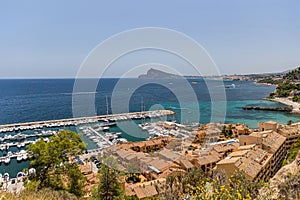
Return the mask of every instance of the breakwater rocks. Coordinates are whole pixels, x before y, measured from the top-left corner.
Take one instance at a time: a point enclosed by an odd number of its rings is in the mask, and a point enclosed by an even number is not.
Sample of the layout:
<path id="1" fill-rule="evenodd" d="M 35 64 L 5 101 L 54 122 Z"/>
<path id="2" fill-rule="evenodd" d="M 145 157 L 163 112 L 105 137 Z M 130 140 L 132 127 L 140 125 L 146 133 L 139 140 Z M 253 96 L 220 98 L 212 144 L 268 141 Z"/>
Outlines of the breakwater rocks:
<path id="1" fill-rule="evenodd" d="M 289 112 L 292 112 L 293 108 L 292 106 L 280 107 L 269 107 L 253 106 L 245 106 L 241 108 L 243 108 L 243 110 L 258 110 L 273 111 Z"/>

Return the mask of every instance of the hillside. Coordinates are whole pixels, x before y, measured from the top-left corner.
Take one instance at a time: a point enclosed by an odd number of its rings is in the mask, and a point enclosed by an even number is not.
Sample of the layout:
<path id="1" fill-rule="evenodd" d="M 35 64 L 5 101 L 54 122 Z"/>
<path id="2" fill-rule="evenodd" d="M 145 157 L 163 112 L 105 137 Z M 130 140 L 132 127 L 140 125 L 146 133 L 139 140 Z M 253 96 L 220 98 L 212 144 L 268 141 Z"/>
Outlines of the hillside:
<path id="1" fill-rule="evenodd" d="M 271 78 L 260 81 L 263 82 L 272 84 L 276 84 L 277 86 L 275 91 L 269 95 L 269 98 L 282 97 L 287 97 L 292 99 L 293 101 L 298 102 L 300 101 L 300 67 L 297 68 L 283 75 L 281 79 L 271 79 Z"/>
<path id="2" fill-rule="evenodd" d="M 257 199 L 258 200 L 271 199 L 269 200 L 276 199 L 299 199 L 300 185 L 300 168 L 299 166 L 300 162 L 299 157 L 300 159 L 299 152 L 295 160 L 289 164 L 284 166 L 278 171 L 274 177 L 270 179 L 269 183 L 262 188 L 261 188 L 259 192 L 260 194 Z"/>

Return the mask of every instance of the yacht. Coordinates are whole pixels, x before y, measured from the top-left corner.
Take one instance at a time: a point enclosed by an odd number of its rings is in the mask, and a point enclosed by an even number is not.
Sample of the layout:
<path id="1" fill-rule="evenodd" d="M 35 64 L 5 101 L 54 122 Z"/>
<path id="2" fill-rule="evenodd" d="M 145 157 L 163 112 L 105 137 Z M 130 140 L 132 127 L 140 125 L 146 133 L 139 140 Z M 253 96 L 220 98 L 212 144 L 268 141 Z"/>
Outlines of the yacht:
<path id="1" fill-rule="evenodd" d="M 21 162 L 23 158 L 22 154 L 18 154 L 17 157 L 17 161 L 20 162 Z"/>
<path id="2" fill-rule="evenodd" d="M 9 164 L 10 162 L 10 157 L 8 156 L 4 158 L 4 160 L 5 164 Z"/>
<path id="3" fill-rule="evenodd" d="M 4 144 L 3 143 L 0 147 L 1 152 L 2 151 L 6 150 L 6 145 Z"/>
<path id="4" fill-rule="evenodd" d="M 4 181 L 9 181 L 10 177 L 9 179 L 9 174 L 8 173 L 4 173 L 3 178 Z"/>
<path id="5" fill-rule="evenodd" d="M 24 140 L 23 142 L 19 143 L 21 144 L 21 147 L 25 147 L 26 144 Z"/>
<path id="6" fill-rule="evenodd" d="M 25 160 L 27 160 L 28 156 L 27 157 L 27 153 L 26 153 L 22 155 L 22 159 Z"/>
<path id="7" fill-rule="evenodd" d="M 237 86 L 234 84 L 230 84 L 232 85 L 225 85 L 225 88 L 235 88 Z"/>
<path id="8" fill-rule="evenodd" d="M 9 157 L 13 156 L 13 154 L 10 150 L 7 155 Z"/>

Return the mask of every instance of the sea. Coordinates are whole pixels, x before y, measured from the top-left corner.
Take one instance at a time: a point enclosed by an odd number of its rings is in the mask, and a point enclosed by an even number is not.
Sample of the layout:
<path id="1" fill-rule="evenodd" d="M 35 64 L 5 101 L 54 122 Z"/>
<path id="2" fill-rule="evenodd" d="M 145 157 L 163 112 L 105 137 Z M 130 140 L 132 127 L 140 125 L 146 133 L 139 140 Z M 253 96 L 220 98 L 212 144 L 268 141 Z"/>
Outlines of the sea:
<path id="1" fill-rule="evenodd" d="M 220 114 L 225 116 L 223 123 L 243 123 L 247 125 L 251 128 L 256 128 L 259 122 L 272 120 L 285 125 L 289 119 L 295 122 L 300 121 L 300 116 L 292 113 L 268 111 L 256 110 L 242 110 L 243 106 L 256 106 L 279 107 L 283 106 L 282 104 L 270 101 L 264 99 L 269 93 L 274 91 L 275 86 L 258 85 L 251 81 L 209 80 L 214 84 L 209 84 L 207 79 L 143 79 L 127 79 L 107 78 L 98 80 L 92 79 L 79 80 L 71 79 L 4 79 L 0 80 L 0 124 L 6 124 L 50 120 L 99 115 L 103 115 L 107 113 L 116 113 L 142 111 L 161 109 L 167 109 L 172 110 L 176 113 L 172 119 L 180 123 L 210 123 L 213 115 L 211 108 L 214 102 L 212 102 L 213 96 L 218 96 L 217 100 L 221 101 L 224 108 L 224 112 Z M 9 165 L 0 164 L 0 173 L 8 172 L 13 176 L 24 168 L 29 166 L 29 161 L 18 163 L 14 158 Z M 137 141 L 139 132 L 135 132 L 137 137 L 123 133 L 122 137 L 126 138 L 130 141 Z M 88 145 L 88 149 L 95 149 L 95 145 L 85 136 L 84 140 Z M 222 95 L 211 94 L 215 91 L 222 91 L 226 92 Z M 76 127 L 69 127 L 72 131 L 77 131 Z M 119 132 L 118 128 L 114 127 L 112 131 Z"/>

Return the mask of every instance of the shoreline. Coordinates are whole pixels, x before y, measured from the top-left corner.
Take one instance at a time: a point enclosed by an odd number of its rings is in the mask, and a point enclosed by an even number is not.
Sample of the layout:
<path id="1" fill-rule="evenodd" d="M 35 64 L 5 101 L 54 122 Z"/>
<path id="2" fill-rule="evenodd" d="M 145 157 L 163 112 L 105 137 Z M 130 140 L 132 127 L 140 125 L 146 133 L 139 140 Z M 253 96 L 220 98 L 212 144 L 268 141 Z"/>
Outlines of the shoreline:
<path id="1" fill-rule="evenodd" d="M 281 98 L 277 97 L 273 98 L 275 99 L 267 99 L 267 100 L 281 103 L 288 106 L 292 106 L 293 107 L 292 112 L 293 113 L 300 114 L 300 103 L 294 102 L 291 100 L 287 98 L 279 97 Z"/>

